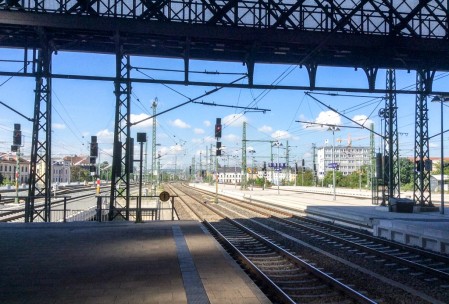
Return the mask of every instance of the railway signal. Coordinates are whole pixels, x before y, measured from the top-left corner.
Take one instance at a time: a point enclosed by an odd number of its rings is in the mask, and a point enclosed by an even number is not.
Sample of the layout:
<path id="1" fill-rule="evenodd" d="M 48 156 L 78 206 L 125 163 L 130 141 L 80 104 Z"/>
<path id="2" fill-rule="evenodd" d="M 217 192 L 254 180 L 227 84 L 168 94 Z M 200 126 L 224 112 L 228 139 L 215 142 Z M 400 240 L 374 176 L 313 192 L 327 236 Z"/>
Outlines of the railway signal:
<path id="1" fill-rule="evenodd" d="M 217 138 L 217 141 L 220 137 L 221 139 L 222 131 L 221 118 L 216 118 L 215 131 L 215 138 Z"/>

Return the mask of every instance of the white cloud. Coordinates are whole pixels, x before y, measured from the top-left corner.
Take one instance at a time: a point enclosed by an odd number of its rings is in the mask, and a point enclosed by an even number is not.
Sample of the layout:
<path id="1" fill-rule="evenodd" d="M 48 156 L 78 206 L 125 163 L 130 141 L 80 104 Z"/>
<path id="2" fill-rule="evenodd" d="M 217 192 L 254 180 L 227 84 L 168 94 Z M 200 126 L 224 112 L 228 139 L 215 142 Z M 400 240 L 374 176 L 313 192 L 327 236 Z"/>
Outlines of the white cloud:
<path id="1" fill-rule="evenodd" d="M 272 127 L 265 125 L 264 125 L 258 129 L 258 131 L 266 133 L 269 133 L 273 131 Z"/>
<path id="2" fill-rule="evenodd" d="M 97 132 L 96 136 L 97 136 L 99 140 L 104 141 L 108 141 L 113 140 L 114 136 L 114 134 L 113 132 L 108 130 L 109 129 L 105 129 L 98 132 Z"/>
<path id="3" fill-rule="evenodd" d="M 324 111 L 319 113 L 317 117 L 314 121 L 314 123 L 302 123 L 303 128 L 318 130 L 327 131 L 328 127 L 327 125 L 341 125 L 341 118 L 339 114 L 332 111 Z"/>
<path id="4" fill-rule="evenodd" d="M 206 119 L 203 123 L 206 127 L 210 127 L 211 126 L 211 122 L 207 120 Z"/>
<path id="5" fill-rule="evenodd" d="M 197 144 L 214 143 L 216 142 L 216 139 L 212 137 L 208 136 L 204 138 L 194 138 L 192 139 L 192 143 Z"/>
<path id="6" fill-rule="evenodd" d="M 432 142 L 429 142 L 429 148 L 435 148 L 440 147 L 440 145 L 436 143 Z"/>
<path id="7" fill-rule="evenodd" d="M 312 153 L 308 152 L 306 152 L 304 153 L 302 158 L 305 159 L 313 158 L 311 157 L 313 156 Z"/>
<path id="8" fill-rule="evenodd" d="M 271 137 L 278 140 L 281 139 L 287 139 L 291 138 L 291 134 L 287 131 L 282 130 L 278 130 L 271 134 Z"/>
<path id="9" fill-rule="evenodd" d="M 133 125 L 133 127 L 138 128 L 146 128 L 151 127 L 153 123 L 153 119 L 148 119 L 150 117 L 148 114 L 142 113 L 140 114 L 130 114 L 130 121 L 131 123 L 135 123 L 142 120 L 147 119 L 144 121 L 135 125 Z"/>
<path id="10" fill-rule="evenodd" d="M 213 137 L 209 136 L 206 137 L 202 140 L 206 143 L 215 143 L 216 141 L 217 140 Z"/>
<path id="11" fill-rule="evenodd" d="M 200 128 L 194 128 L 194 133 L 197 134 L 203 134 L 206 132 L 202 129 Z"/>
<path id="12" fill-rule="evenodd" d="M 53 129 L 64 129 L 66 128 L 65 124 L 53 123 L 52 126 Z"/>
<path id="13" fill-rule="evenodd" d="M 240 141 L 240 137 L 234 134 L 227 134 L 229 135 L 225 135 L 223 138 L 227 141 L 234 142 L 238 142 Z"/>
<path id="14" fill-rule="evenodd" d="M 351 119 L 362 125 L 368 128 L 370 127 L 371 123 L 373 123 L 374 122 L 365 115 L 356 115 Z"/>
<path id="15" fill-rule="evenodd" d="M 321 124 L 340 125 L 341 125 L 341 118 L 339 114 L 332 111 L 326 111 L 324 112 L 320 112 L 318 116 L 315 120 L 315 123 Z"/>
<path id="16" fill-rule="evenodd" d="M 246 117 L 242 114 L 233 114 L 227 116 L 222 119 L 222 124 L 227 125 L 225 126 L 240 127 L 243 125 L 243 122 L 247 122 L 248 121 Z"/>
<path id="17" fill-rule="evenodd" d="M 184 129 L 190 128 L 192 127 L 180 119 L 177 119 L 173 121 L 170 121 L 170 123 L 172 126 Z"/>

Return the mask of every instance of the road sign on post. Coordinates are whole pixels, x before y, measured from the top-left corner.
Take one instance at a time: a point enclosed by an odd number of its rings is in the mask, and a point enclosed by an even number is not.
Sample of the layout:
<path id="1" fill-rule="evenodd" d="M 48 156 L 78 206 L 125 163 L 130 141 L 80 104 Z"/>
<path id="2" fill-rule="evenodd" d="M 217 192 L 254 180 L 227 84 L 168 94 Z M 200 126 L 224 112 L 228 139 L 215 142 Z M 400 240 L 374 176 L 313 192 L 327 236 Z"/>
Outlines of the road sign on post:
<path id="1" fill-rule="evenodd" d="M 164 202 L 169 200 L 170 198 L 170 194 L 166 191 L 164 191 L 160 193 L 159 198 L 160 200 Z"/>
<path id="2" fill-rule="evenodd" d="M 336 169 L 338 167 L 338 163 L 329 163 L 328 166 L 328 168 Z"/>

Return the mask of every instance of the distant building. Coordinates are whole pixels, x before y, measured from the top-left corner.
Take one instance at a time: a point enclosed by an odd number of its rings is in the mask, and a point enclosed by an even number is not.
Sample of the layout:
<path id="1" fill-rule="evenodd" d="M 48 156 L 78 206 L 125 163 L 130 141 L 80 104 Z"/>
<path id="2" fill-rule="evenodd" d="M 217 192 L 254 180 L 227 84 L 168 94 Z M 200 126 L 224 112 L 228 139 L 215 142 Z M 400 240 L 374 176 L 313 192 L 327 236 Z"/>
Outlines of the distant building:
<path id="1" fill-rule="evenodd" d="M 15 182 L 17 173 L 16 174 L 17 164 L 17 157 L 15 154 L 7 153 L 0 153 L 0 173 L 3 177 L 5 181 Z M 30 162 L 22 157 L 19 157 L 19 165 L 18 180 L 20 184 L 28 183 L 29 177 L 29 172 Z"/>
<path id="2" fill-rule="evenodd" d="M 339 170 L 344 175 L 348 175 L 359 170 L 363 166 L 370 165 L 371 159 L 371 148 L 368 146 L 334 146 L 334 158 L 332 157 L 333 147 L 331 146 L 324 146 L 316 149 L 317 175 L 319 179 L 323 179 L 327 172 L 332 170 L 332 163 L 337 164 Z"/>
<path id="3" fill-rule="evenodd" d="M 218 169 L 219 175 L 218 177 L 219 183 L 234 184 L 240 184 L 241 182 L 242 172 L 240 167 L 223 167 Z"/>
<path id="4" fill-rule="evenodd" d="M 55 183 L 70 183 L 70 164 L 69 162 L 65 162 L 61 159 L 53 159 L 52 162 L 50 181 L 52 184 Z M 46 170 L 46 166 L 44 162 L 39 162 L 36 166 L 36 175 L 42 179 L 44 175 Z"/>
<path id="5" fill-rule="evenodd" d="M 280 180 L 281 184 L 289 178 L 291 182 L 295 180 L 296 175 L 291 172 L 287 173 L 288 168 L 283 169 L 279 173 L 275 171 L 268 167 L 266 173 L 261 168 L 254 168 L 254 172 L 248 166 L 247 171 L 247 181 L 259 178 L 259 179 L 263 179 L 265 173 L 265 178 L 267 182 L 277 185 Z M 239 167 L 236 168 L 232 167 L 223 167 L 218 169 L 219 175 L 219 183 L 234 184 L 240 184 L 242 179 L 242 169 Z"/>
<path id="6" fill-rule="evenodd" d="M 51 183 L 70 183 L 71 181 L 71 166 L 70 162 L 63 159 L 56 159 L 52 161 Z"/>

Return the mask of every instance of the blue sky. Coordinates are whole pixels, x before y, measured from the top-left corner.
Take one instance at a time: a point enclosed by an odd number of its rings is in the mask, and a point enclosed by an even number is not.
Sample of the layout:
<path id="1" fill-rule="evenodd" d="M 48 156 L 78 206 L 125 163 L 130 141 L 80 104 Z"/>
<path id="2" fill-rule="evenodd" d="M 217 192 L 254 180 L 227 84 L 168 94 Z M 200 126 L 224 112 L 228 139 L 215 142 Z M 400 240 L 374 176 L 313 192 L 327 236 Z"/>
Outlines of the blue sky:
<path id="1" fill-rule="evenodd" d="M 322 147 L 326 141 L 332 144 L 332 133 L 325 128 L 306 128 L 295 120 L 354 126 L 352 122 L 324 107 L 301 91 L 274 90 L 270 91 L 225 88 L 200 100 L 224 105 L 247 106 L 269 109 L 265 114 L 258 112 L 243 113 L 240 109 L 189 104 L 157 117 L 157 142 L 163 168 L 174 168 L 175 154 L 178 168 L 190 165 L 193 155 L 198 161 L 200 153 L 204 156 L 210 145 L 215 143 L 214 126 L 216 118 L 222 118 L 223 128 L 222 141 L 227 153 L 241 156 L 242 122 L 247 121 L 247 140 L 279 140 L 285 145 L 287 139 L 290 146 L 290 158 L 292 162 L 304 159 L 310 166 L 312 143 Z M 52 88 L 53 104 L 53 156 L 58 156 L 87 154 L 91 134 L 98 136 L 102 160 L 110 160 L 112 149 L 115 101 L 113 82 L 54 79 Z M 205 87 L 134 83 L 131 108 L 132 122 L 147 117 L 152 113 L 151 104 L 157 97 L 158 103 L 157 112 L 163 111 L 187 101 L 180 93 L 193 99 L 214 88 Z M 53 58 L 53 73 L 115 76 L 115 56 L 58 52 Z M 384 101 L 377 99 L 380 95 L 341 93 L 345 96 L 332 96 L 318 93 L 314 97 L 353 118 L 368 119 L 375 123 L 375 130 L 380 133 L 382 124 L 378 114 L 379 109 L 384 107 Z M 22 77 L 0 77 L 0 100 L 29 117 L 33 116 L 34 93 L 35 85 L 34 79 Z M 280 85 L 308 85 L 307 69 L 296 66 L 256 64 L 254 83 L 271 84 L 283 75 Z M 415 110 L 415 95 L 398 95 L 398 121 L 400 136 L 400 153 L 405 157 L 413 154 Z M 367 80 L 363 70 L 319 67 L 317 77 L 317 86 L 331 86 L 367 88 Z M 25 141 L 24 152 L 29 155 L 32 124 L 1 105 L 0 128 L 0 151 L 8 152 L 12 141 L 13 123 L 21 123 Z M 247 68 L 240 63 L 190 61 L 190 71 L 214 71 L 234 73 L 245 73 Z M 131 64 L 136 67 L 175 69 L 184 69 L 182 60 L 154 58 L 143 58 L 131 57 Z M 369 145 L 369 132 L 359 129 L 342 128 L 335 135 L 336 145 L 347 145 L 349 137 L 354 145 Z M 429 136 L 440 132 L 440 104 L 429 102 Z M 247 147 L 255 149 L 255 162 L 268 161 L 270 154 L 270 143 L 249 142 Z M 133 76 L 183 80 L 183 73 L 173 73 L 144 70 L 145 75 L 133 70 Z M 190 74 L 190 80 L 231 82 L 239 77 L 238 75 L 219 75 Z M 397 89 L 414 86 L 416 76 L 415 72 L 397 71 Z M 138 132 L 146 132 L 151 141 L 151 119 L 143 123 L 132 127 L 132 137 Z M 434 84 L 435 90 L 448 90 L 448 76 L 440 72 Z M 0 49 L 0 59 L 21 59 L 21 51 Z M 431 156 L 439 156 L 440 146 L 440 136 L 431 140 Z M 19 64 L 0 62 L 0 70 L 17 71 L 21 68 Z M 385 88 L 385 70 L 378 71 L 376 88 Z M 380 147 L 380 140 L 376 137 L 376 149 Z M 446 105 L 443 114 L 449 115 Z M 444 123 L 444 129 L 448 129 L 449 123 Z M 282 158 L 285 153 L 285 149 L 279 153 Z M 149 144 L 148 153 L 152 150 Z"/>

